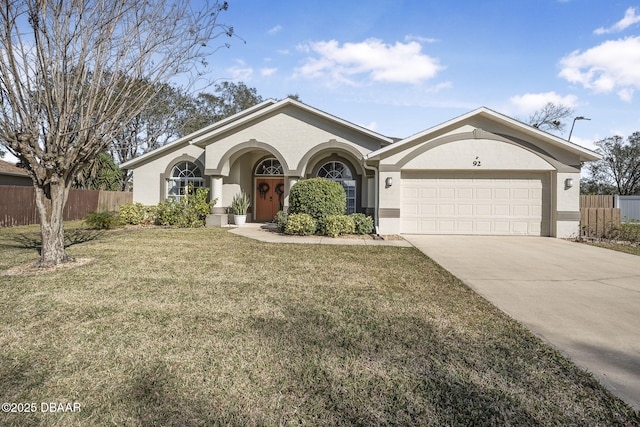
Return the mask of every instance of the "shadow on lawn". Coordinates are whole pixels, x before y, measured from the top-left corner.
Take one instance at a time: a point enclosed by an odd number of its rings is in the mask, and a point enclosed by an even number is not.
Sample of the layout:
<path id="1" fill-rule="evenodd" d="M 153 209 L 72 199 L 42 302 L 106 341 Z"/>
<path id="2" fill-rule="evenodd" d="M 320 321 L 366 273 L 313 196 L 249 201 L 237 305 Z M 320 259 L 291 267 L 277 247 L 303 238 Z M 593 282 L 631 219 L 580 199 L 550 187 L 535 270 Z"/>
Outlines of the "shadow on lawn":
<path id="1" fill-rule="evenodd" d="M 196 397 L 192 394 L 188 396 L 178 390 L 182 387 L 172 373 L 170 368 L 163 360 L 157 360 L 148 366 L 137 368 L 131 380 L 130 388 L 124 392 L 123 398 L 133 418 L 138 421 L 138 425 L 147 426 L 177 426 L 184 427 L 210 425 L 248 425 L 246 417 L 225 409 L 224 414 L 216 407 L 215 402 Z"/>
<path id="2" fill-rule="evenodd" d="M 6 237 L 7 240 L 12 241 L 12 243 L 1 242 L 0 246 L 12 247 L 30 249 L 34 249 L 41 253 L 42 245 L 42 239 L 40 233 L 21 233 Z M 99 239 L 104 235 L 104 231 L 83 229 L 72 229 L 74 230 L 65 231 L 65 238 L 64 247 L 67 248 L 74 245 Z"/>
<path id="3" fill-rule="evenodd" d="M 286 388 L 291 396 L 304 396 L 300 404 L 300 420 L 293 419 L 285 422 L 304 422 L 304 418 L 321 419 L 328 424 L 385 425 L 537 425 L 544 422 L 536 412 L 529 410 L 519 401 L 495 384 L 478 385 L 467 373 L 474 370 L 473 360 L 477 353 L 465 353 L 468 339 L 448 331 L 445 340 L 434 324 L 423 318 L 372 313 L 356 315 L 351 323 L 307 307 L 289 306 L 285 313 L 285 319 L 255 318 L 253 326 L 282 358 Z M 363 320 L 369 324 L 354 323 Z"/>

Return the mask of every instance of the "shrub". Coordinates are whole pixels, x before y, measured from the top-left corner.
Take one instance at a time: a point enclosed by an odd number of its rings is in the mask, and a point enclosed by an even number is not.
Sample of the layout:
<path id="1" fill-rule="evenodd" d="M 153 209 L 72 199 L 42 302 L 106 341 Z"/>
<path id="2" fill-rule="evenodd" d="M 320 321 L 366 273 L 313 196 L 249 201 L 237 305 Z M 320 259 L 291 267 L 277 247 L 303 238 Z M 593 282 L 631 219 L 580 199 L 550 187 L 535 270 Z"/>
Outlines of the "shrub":
<path id="1" fill-rule="evenodd" d="M 184 227 L 204 227 L 207 216 L 211 211 L 211 207 L 216 203 L 215 199 L 207 203 L 207 196 L 209 193 L 209 189 L 204 187 L 198 188 L 195 192 L 189 186 L 189 194 L 181 198 L 180 201 L 174 200 L 166 200 L 159 203 L 155 213 L 155 224 L 158 225 Z"/>
<path id="2" fill-rule="evenodd" d="M 209 189 L 201 187 L 194 192 L 190 191 L 190 194 L 182 197 L 180 201 L 172 200 L 166 200 L 159 203 L 156 209 L 155 216 L 155 224 L 163 226 L 194 227 L 201 227 L 205 225 L 205 220 L 216 200 L 208 202 L 206 199 L 208 194 Z"/>
<path id="3" fill-rule="evenodd" d="M 324 178 L 313 178 L 299 181 L 291 187 L 289 197 L 289 214 L 297 214 L 304 213 L 309 215 L 316 220 L 318 230 L 323 230 L 325 218 L 328 215 L 341 215 L 345 213 L 346 209 L 346 194 L 341 184 Z"/>
<path id="4" fill-rule="evenodd" d="M 156 225 L 165 226 L 177 226 L 183 213 L 183 205 L 181 202 L 171 199 L 162 201 L 157 205 L 154 222 Z"/>
<path id="5" fill-rule="evenodd" d="M 292 214 L 288 215 L 288 217 L 284 232 L 290 235 L 310 235 L 315 233 L 317 224 L 315 220 L 308 214 L 304 213 L 300 213 L 296 214 Z"/>
<path id="6" fill-rule="evenodd" d="M 283 233 L 284 233 L 287 224 L 288 218 L 288 214 L 284 211 L 278 211 L 273 220 L 273 221 L 277 226 L 278 232 Z"/>
<path id="7" fill-rule="evenodd" d="M 185 208 L 185 213 L 179 225 L 183 227 L 204 227 L 207 216 L 211 213 L 211 209 L 215 204 L 217 200 L 207 201 L 207 197 L 209 192 L 208 188 L 201 187 L 194 192 L 192 192 L 184 198 Z"/>
<path id="8" fill-rule="evenodd" d="M 627 241 L 634 243 L 640 242 L 640 222 L 636 220 L 629 220 L 625 217 L 626 222 L 621 224 L 616 236 L 617 239 Z"/>
<path id="9" fill-rule="evenodd" d="M 121 224 L 139 225 L 140 224 L 149 224 L 153 222 L 155 207 L 149 207 L 145 206 L 141 203 L 132 203 L 130 202 L 119 206 L 119 217 Z"/>
<path id="10" fill-rule="evenodd" d="M 110 212 L 90 212 L 85 216 L 84 220 L 91 229 L 97 229 L 101 230 L 113 228 L 118 225 L 118 218 L 116 212 L 108 211 Z"/>
<path id="11" fill-rule="evenodd" d="M 330 237 L 337 237 L 343 235 L 353 234 L 355 230 L 355 226 L 354 221 L 352 217 L 347 215 L 328 215 L 325 219 L 324 230 L 324 234 Z"/>
<path id="12" fill-rule="evenodd" d="M 355 213 L 350 215 L 354 222 L 355 228 L 355 234 L 361 234 L 359 235 L 367 234 L 371 234 L 374 229 L 374 223 L 372 217 L 366 215 L 361 213 Z"/>

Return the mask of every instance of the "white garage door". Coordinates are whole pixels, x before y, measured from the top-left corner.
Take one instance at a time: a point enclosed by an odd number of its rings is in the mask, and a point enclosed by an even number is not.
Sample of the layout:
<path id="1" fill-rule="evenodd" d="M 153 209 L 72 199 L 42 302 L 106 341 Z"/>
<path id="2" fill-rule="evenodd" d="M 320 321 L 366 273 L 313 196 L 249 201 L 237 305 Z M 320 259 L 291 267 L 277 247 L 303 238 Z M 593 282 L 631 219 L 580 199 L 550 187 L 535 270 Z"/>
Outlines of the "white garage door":
<path id="1" fill-rule="evenodd" d="M 520 174 L 516 175 L 492 174 L 444 174 L 402 173 L 401 229 L 403 233 L 430 234 L 527 235 L 548 235 L 547 229 L 543 231 L 543 196 L 544 174 Z"/>

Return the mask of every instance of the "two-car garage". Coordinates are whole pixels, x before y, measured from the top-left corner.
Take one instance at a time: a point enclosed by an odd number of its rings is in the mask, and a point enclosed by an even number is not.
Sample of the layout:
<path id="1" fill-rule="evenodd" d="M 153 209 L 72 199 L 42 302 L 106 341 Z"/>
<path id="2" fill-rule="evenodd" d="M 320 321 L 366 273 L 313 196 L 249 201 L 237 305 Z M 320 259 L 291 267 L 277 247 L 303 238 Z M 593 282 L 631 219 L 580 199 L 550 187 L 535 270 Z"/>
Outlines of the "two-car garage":
<path id="1" fill-rule="evenodd" d="M 504 172 L 490 173 L 448 173 L 402 172 L 400 219 L 401 232 L 411 234 L 470 234 L 493 235 L 523 235 L 544 236 L 549 235 L 548 216 L 548 173 L 508 173 Z"/>
<path id="2" fill-rule="evenodd" d="M 386 234 L 429 234 L 496 235 L 575 237 L 580 231 L 580 169 L 584 162 L 597 159 L 598 155 L 566 140 L 483 107 L 386 146 L 365 156 L 366 164 L 377 171 L 377 219 L 380 232 Z"/>

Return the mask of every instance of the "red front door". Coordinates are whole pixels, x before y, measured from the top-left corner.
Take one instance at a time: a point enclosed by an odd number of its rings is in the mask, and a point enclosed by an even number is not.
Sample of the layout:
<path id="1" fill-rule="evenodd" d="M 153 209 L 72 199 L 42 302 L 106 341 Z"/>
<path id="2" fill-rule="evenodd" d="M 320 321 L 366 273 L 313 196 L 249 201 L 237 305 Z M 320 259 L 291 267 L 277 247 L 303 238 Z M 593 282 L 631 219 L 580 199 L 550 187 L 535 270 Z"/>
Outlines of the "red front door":
<path id="1" fill-rule="evenodd" d="M 281 210 L 284 198 L 284 179 L 280 178 L 256 178 L 255 183 L 255 203 L 256 221 L 271 221 L 279 210 Z"/>

